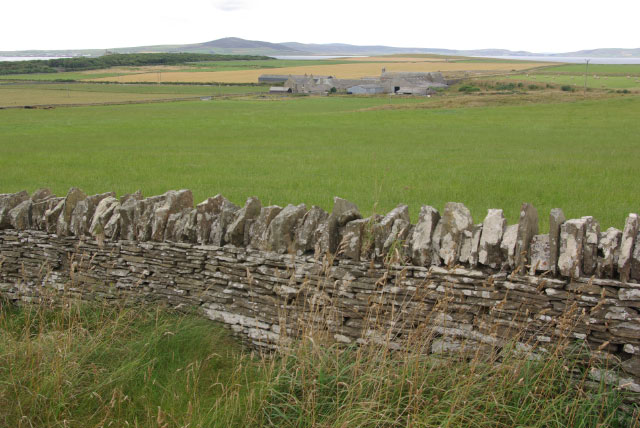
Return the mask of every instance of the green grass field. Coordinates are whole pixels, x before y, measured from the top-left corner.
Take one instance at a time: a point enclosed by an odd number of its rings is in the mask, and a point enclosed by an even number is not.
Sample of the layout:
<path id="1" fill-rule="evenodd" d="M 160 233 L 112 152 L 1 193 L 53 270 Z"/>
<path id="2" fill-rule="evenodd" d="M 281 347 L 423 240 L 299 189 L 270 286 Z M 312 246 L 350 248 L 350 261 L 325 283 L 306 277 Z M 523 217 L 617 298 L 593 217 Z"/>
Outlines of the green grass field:
<path id="1" fill-rule="evenodd" d="M 63 72 L 61 73 L 44 73 L 5 75 L 0 75 L 0 81 L 61 81 L 59 80 L 65 81 L 88 80 L 106 77 L 117 77 L 125 73 L 90 73 L 68 72 Z"/>
<path id="2" fill-rule="evenodd" d="M 31 105 L 49 105 L 84 104 L 127 102 L 133 102 L 194 97 L 199 96 L 219 96 L 267 92 L 269 88 L 265 86 L 215 85 L 185 85 L 153 84 L 111 84 L 89 83 L 54 83 L 4 84 L 0 83 L 0 107 Z"/>
<path id="3" fill-rule="evenodd" d="M 330 209 L 332 197 L 338 195 L 356 202 L 364 213 L 385 212 L 399 203 L 409 203 L 414 219 L 422 203 L 442 208 L 448 200 L 466 203 L 477 222 L 482 221 L 488 208 L 503 207 L 510 221 L 516 221 L 521 202 L 531 202 L 538 208 L 544 229 L 550 208 L 562 207 L 569 218 L 592 214 L 606 227 L 621 227 L 628 212 L 638 212 L 640 145 L 639 97 L 625 97 L 569 103 L 474 108 L 366 110 L 389 103 L 388 98 L 311 97 L 220 101 L 57 109 L 44 111 L 14 110 L 0 111 L 0 170 L 0 188 L 5 192 L 49 186 L 59 195 L 76 185 L 92 193 L 114 190 L 120 194 L 141 189 L 146 196 L 180 188 L 191 188 L 197 201 L 220 192 L 241 205 L 248 196 L 256 195 L 266 204 L 308 203 Z M 424 103 L 424 99 L 393 99 L 392 103 Z"/>
<path id="4" fill-rule="evenodd" d="M 640 90 L 640 76 L 634 76 L 630 77 L 622 76 L 603 76 L 595 77 L 591 73 L 587 78 L 587 87 L 597 89 L 635 89 Z M 559 75 L 537 74 L 520 74 L 500 77 L 509 79 L 534 83 L 546 83 L 558 85 L 572 85 L 580 88 L 584 86 L 584 76 L 578 75 Z"/>
<path id="5" fill-rule="evenodd" d="M 640 64 L 589 64 L 588 69 L 588 73 L 591 75 L 596 74 L 615 75 L 613 74 L 624 75 L 640 75 Z M 580 75 L 585 73 L 585 64 L 565 64 L 561 65 L 548 67 L 541 69 L 541 73 L 564 73 Z"/>
<path id="6" fill-rule="evenodd" d="M 0 90 L 6 89 L 25 90 L 59 91 L 109 93 L 164 94 L 196 95 L 209 94 L 234 94 L 250 92 L 266 92 L 269 88 L 265 86 L 235 85 L 211 85 L 201 84 L 197 85 L 187 84 L 131 84 L 97 83 L 59 83 L 37 84 L 0 84 Z"/>

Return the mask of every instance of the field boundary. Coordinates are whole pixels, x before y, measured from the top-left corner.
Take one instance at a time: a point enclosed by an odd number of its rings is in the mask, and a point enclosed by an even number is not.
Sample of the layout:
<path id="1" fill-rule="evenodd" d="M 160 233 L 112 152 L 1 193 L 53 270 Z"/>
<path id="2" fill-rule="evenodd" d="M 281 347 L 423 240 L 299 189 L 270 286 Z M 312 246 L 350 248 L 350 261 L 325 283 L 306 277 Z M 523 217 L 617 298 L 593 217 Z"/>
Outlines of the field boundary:
<path id="1" fill-rule="evenodd" d="M 124 105 L 159 103 L 177 102 L 184 101 L 192 101 L 201 100 L 204 98 L 210 98 L 202 101 L 208 101 L 216 99 L 220 99 L 235 98 L 249 96 L 264 95 L 264 92 L 252 92 L 250 93 L 236 94 L 216 95 L 198 96 L 174 98 L 170 98 L 143 100 L 118 101 L 95 103 L 80 103 L 58 104 L 33 104 L 13 106 L 0 106 L 0 110 L 7 109 L 48 109 L 70 107 L 82 107 L 101 106 Z"/>

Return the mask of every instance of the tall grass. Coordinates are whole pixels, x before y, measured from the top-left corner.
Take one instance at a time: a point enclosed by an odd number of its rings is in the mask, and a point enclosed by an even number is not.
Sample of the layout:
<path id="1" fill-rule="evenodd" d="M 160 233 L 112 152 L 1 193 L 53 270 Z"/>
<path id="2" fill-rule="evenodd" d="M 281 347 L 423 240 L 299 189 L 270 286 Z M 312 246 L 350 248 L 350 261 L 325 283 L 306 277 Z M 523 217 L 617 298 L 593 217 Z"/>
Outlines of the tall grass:
<path id="1" fill-rule="evenodd" d="M 0 311 L 0 427 L 226 427 L 230 426 L 339 427 L 638 427 L 638 413 L 621 412 L 623 394 L 614 388 L 587 380 L 588 368 L 579 347 L 560 346 L 537 358 L 519 348 L 463 348 L 433 357 L 421 352 L 434 341 L 433 335 L 416 335 L 401 349 L 393 352 L 379 342 L 353 346 L 339 345 L 328 340 L 318 327 L 309 322 L 301 340 L 291 342 L 272 355 L 253 356 L 235 344 L 221 328 L 195 316 L 160 310 L 68 304 L 62 307 L 13 307 L 5 304 Z"/>
<path id="2" fill-rule="evenodd" d="M 256 368 L 222 329 L 196 317 L 160 311 L 105 307 L 93 305 L 37 308 L 29 307 L 19 309 L 5 305 L 0 312 L 0 426 L 7 427 L 187 427 L 243 426 L 244 416 L 243 406 L 252 401 L 251 380 Z"/>

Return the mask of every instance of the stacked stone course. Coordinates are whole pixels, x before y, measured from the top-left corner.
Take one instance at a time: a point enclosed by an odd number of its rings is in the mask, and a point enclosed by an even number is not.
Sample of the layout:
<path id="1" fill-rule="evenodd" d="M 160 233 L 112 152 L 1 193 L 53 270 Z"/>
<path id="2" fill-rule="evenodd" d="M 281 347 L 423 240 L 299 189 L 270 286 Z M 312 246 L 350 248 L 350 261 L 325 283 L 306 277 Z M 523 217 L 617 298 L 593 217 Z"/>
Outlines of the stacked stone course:
<path id="1" fill-rule="evenodd" d="M 190 190 L 173 191 L 144 199 L 140 192 L 116 198 L 114 192 L 90 196 L 73 187 L 65 197 L 57 197 L 47 190 L 0 195 L 0 294 L 13 301 L 38 302 L 50 290 L 84 300 L 119 300 L 197 308 L 208 317 L 222 322 L 257 347 L 275 347 L 286 335 L 295 335 L 296 327 L 320 316 L 334 339 L 347 343 L 381 339 L 381 332 L 370 326 L 384 326 L 387 345 L 398 347 L 425 322 L 437 337 L 430 350 L 456 349 L 457 343 L 500 346 L 515 337 L 527 346 L 548 343 L 565 333 L 618 360 L 624 372 L 618 382 L 640 393 L 640 226 L 637 214 L 630 214 L 622 231 L 612 228 L 602 232 L 594 217 L 566 220 L 560 209 L 551 210 L 549 234 L 538 234 L 538 211 L 529 204 L 523 204 L 518 224 L 508 225 L 501 209 L 491 209 L 482 223 L 475 224 L 468 209 L 459 203 L 447 203 L 442 214 L 435 207 L 421 206 L 417 224 L 411 224 L 407 205 L 401 205 L 387 214 L 362 218 L 357 205 L 336 196 L 332 212 L 302 205 L 263 206 L 257 198 L 251 198 L 240 208 L 219 194 L 195 206 Z M 577 314 L 570 332 L 561 333 L 567 310 Z"/>

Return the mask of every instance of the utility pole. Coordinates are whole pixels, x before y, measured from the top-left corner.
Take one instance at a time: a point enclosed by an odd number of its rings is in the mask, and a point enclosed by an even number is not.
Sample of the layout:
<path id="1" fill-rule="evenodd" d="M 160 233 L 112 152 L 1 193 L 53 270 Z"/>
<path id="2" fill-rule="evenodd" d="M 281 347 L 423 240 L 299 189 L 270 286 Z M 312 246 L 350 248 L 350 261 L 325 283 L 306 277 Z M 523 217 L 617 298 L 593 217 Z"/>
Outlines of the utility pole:
<path id="1" fill-rule="evenodd" d="M 586 97 L 587 85 L 588 67 L 590 60 L 591 59 L 587 59 L 585 60 L 586 64 L 584 80 L 584 94 Z"/>

